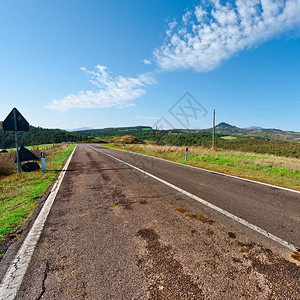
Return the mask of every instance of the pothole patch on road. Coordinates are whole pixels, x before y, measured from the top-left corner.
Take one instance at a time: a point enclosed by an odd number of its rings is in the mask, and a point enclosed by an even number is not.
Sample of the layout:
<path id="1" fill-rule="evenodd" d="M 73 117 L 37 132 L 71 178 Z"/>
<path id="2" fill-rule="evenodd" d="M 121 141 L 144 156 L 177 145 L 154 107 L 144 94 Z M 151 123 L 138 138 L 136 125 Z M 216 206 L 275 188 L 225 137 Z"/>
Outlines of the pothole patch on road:
<path id="1" fill-rule="evenodd" d="M 236 238 L 236 234 L 232 232 L 228 232 L 228 236 L 233 239 L 235 239 Z"/>
<path id="2" fill-rule="evenodd" d="M 300 262 L 300 252 L 296 251 L 293 251 L 291 255 L 291 258 L 299 262 Z"/>
<path id="3" fill-rule="evenodd" d="M 179 213 L 185 213 L 185 217 L 189 220 L 195 219 L 202 222 L 202 223 L 206 223 L 210 225 L 216 222 L 214 221 L 209 219 L 201 215 L 199 215 L 193 214 L 184 209 L 180 208 L 175 208 L 175 211 Z"/>
<path id="4" fill-rule="evenodd" d="M 148 252 L 145 256 L 138 260 L 138 267 L 142 269 L 150 280 L 151 284 L 149 287 L 150 298 L 153 299 L 202 299 L 204 296 L 202 290 L 190 275 L 185 274 L 182 265 L 174 257 L 174 253 L 171 247 L 162 245 L 159 240 L 159 236 L 153 229 L 145 228 L 138 231 L 137 236 L 146 241 L 147 245 L 146 247 Z"/>

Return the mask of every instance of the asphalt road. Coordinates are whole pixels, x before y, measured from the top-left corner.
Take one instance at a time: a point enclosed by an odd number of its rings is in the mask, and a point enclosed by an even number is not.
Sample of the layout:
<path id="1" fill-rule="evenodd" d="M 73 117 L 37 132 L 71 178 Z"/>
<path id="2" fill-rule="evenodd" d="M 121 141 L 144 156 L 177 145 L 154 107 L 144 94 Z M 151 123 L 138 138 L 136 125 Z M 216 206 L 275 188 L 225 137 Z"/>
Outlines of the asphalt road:
<path id="1" fill-rule="evenodd" d="M 267 231 L 288 242 L 300 247 L 300 193 L 296 193 L 273 187 L 245 181 L 239 179 L 188 167 L 166 161 L 131 153 L 130 152 L 113 150 L 102 147 L 101 152 L 109 154 L 131 164 L 199 197 Z"/>
<path id="2" fill-rule="evenodd" d="M 296 246 L 300 245 L 300 194 L 186 167 L 164 161 L 125 152 L 94 146 L 78 145 L 47 220 L 39 242 L 18 293 L 17 299 L 170 299 L 239 298 L 260 299 L 297 298 L 300 294 L 300 267 L 288 257 L 292 251 L 271 240 L 135 169 L 105 154 L 108 154 L 144 170 L 245 220 Z"/>

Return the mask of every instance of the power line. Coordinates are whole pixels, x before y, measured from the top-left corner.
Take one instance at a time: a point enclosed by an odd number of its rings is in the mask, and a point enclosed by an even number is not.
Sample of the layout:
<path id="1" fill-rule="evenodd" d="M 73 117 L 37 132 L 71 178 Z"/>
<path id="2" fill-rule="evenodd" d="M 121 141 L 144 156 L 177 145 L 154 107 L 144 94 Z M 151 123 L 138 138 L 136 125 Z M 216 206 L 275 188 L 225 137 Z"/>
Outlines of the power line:
<path id="1" fill-rule="evenodd" d="M 221 111 L 218 113 L 231 112 L 246 111 L 250 110 L 261 109 L 273 107 L 287 105 L 291 104 L 300 103 L 300 101 L 295 101 L 293 102 L 289 102 L 276 104 L 264 106 L 260 106 L 247 108 L 232 110 L 227 110 Z"/>

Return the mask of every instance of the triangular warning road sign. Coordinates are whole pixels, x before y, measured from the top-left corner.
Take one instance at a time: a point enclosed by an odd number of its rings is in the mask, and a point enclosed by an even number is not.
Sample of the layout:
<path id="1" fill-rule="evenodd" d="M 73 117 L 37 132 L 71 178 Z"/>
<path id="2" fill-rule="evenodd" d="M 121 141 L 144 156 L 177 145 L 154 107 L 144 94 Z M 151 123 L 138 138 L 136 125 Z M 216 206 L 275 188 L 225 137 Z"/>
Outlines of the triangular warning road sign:
<path id="1" fill-rule="evenodd" d="M 13 109 L 2 123 L 3 129 L 5 131 L 29 131 L 29 124 L 27 121 L 16 108 L 13 108 Z"/>

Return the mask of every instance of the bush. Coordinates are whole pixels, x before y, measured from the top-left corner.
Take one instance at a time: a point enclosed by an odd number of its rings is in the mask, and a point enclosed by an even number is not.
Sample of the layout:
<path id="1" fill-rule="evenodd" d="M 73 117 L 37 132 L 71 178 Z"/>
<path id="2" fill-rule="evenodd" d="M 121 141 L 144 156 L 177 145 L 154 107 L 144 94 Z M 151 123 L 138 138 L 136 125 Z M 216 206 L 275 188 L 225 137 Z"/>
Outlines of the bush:
<path id="1" fill-rule="evenodd" d="M 140 139 L 136 137 L 127 135 L 122 137 L 121 136 L 120 141 L 121 143 L 130 144 L 143 144 L 144 142 Z"/>

